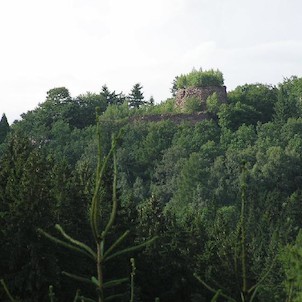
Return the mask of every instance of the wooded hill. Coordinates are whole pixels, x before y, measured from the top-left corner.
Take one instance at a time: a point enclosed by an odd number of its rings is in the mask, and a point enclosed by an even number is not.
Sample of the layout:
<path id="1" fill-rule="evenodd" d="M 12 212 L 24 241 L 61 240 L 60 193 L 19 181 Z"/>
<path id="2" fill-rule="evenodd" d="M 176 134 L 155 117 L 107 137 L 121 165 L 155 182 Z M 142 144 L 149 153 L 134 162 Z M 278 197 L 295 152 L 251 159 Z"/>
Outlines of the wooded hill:
<path id="1" fill-rule="evenodd" d="M 157 236 L 154 242 L 143 248 L 127 253 L 104 265 L 104 275 L 107 280 L 129 276 L 129 282 L 104 290 L 104 296 L 125 293 L 111 301 L 154 301 L 157 297 L 162 301 L 302 301 L 302 259 L 302 219 L 302 78 L 290 77 L 277 86 L 262 84 L 247 84 L 227 93 L 227 102 L 220 102 L 216 94 L 207 97 L 205 110 L 201 110 L 199 98 L 190 97 L 182 108 L 176 106 L 175 98 L 179 89 L 207 86 L 201 71 L 194 71 L 196 76 L 189 74 L 174 78 L 172 92 L 175 96 L 157 105 L 152 98 L 145 102 L 142 85 L 136 84 L 128 96 L 111 92 L 105 85 L 99 93 L 88 93 L 72 98 L 65 87 L 55 88 L 47 92 L 46 100 L 33 110 L 23 114 L 21 119 L 8 127 L 5 115 L 0 122 L 0 233 L 0 274 L 12 296 L 23 301 L 72 301 L 78 288 L 85 297 L 92 299 L 79 301 L 101 301 L 95 285 L 68 278 L 62 271 L 79 276 L 93 276 L 96 267 L 88 259 L 53 242 L 36 229 L 41 229 L 52 236 L 56 236 L 55 224 L 59 224 L 69 235 L 88 246 L 95 246 L 89 218 L 95 188 L 98 154 L 97 123 L 100 128 L 101 158 L 110 152 L 112 134 L 124 129 L 115 149 L 116 161 L 110 157 L 103 177 L 101 190 L 100 227 L 107 227 L 103 223 L 110 216 L 115 162 L 117 169 L 117 210 L 116 219 L 108 234 L 105 244 L 110 247 L 127 229 L 129 234 L 119 247 L 135 246 Z M 170 116 L 208 116 L 193 122 L 184 119 L 176 124 Z M 214 85 L 224 85 L 221 72 L 210 71 L 210 77 L 219 75 Z M 131 286 L 131 265 L 129 260 L 133 256 L 136 268 L 134 282 Z M 0 291 L 0 301 L 10 301 L 3 285 Z M 165 116 L 161 120 L 145 122 L 154 116 Z M 49 285 L 53 286 L 55 297 L 49 294 Z M 99 111 L 97 122 L 95 110 L 97 106 Z"/>

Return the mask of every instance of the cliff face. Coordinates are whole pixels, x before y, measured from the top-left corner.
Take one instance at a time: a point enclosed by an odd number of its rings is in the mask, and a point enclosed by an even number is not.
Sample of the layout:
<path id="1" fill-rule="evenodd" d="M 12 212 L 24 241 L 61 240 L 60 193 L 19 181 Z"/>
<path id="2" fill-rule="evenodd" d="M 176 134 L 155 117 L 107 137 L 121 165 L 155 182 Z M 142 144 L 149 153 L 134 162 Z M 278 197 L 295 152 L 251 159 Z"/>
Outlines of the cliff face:
<path id="1" fill-rule="evenodd" d="M 200 102 L 201 106 L 201 111 L 206 111 L 206 101 L 209 96 L 216 92 L 218 99 L 221 103 L 226 103 L 227 99 L 226 86 L 210 86 L 206 87 L 191 87 L 183 89 L 178 90 L 177 94 L 176 95 L 176 106 L 182 109 L 185 107 L 185 103 L 188 98 L 192 98 L 192 97 L 196 98 L 201 101 Z"/>

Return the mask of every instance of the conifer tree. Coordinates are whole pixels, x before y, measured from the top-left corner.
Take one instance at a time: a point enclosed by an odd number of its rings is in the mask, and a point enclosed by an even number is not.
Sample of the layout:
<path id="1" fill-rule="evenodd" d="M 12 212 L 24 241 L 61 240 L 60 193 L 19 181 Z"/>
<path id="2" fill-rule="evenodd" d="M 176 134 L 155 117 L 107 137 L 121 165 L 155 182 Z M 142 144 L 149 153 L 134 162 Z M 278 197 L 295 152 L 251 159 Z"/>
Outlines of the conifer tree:
<path id="1" fill-rule="evenodd" d="M 117 95 L 115 91 L 111 92 L 110 92 L 106 84 L 102 86 L 102 92 L 101 90 L 100 94 L 106 101 L 108 106 L 109 105 L 121 105 L 125 101 L 125 97 L 122 92 L 118 94 Z"/>
<path id="2" fill-rule="evenodd" d="M 141 83 L 136 83 L 133 87 L 128 97 L 129 99 L 129 106 L 133 108 L 138 108 L 145 103 L 144 100 L 144 98 L 142 90 L 143 87 L 139 84 Z"/>
<path id="3" fill-rule="evenodd" d="M 3 114 L 1 119 L 0 122 L 0 144 L 4 142 L 7 135 L 10 130 L 10 127 L 8 123 L 7 118 L 5 114 Z"/>

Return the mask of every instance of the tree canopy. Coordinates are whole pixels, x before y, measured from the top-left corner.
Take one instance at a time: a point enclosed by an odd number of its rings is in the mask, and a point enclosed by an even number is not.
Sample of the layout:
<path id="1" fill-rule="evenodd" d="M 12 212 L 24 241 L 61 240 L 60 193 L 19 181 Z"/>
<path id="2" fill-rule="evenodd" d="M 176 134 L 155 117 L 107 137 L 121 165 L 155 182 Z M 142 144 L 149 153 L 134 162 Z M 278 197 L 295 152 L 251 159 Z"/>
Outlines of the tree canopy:
<path id="1" fill-rule="evenodd" d="M 154 106 L 133 105 L 107 102 L 116 94 L 103 87 L 100 92 L 71 97 L 66 88 L 52 89 L 38 107 L 22 115 L 22 119 L 8 127 L 4 114 L 0 124 L 6 130 L 0 145 L 0 246 L 0 280 L 7 287 L 0 287 L 0 301 L 7 301 L 7 290 L 15 297 L 23 301 L 48 301 L 50 296 L 60 301 L 73 301 L 79 287 L 83 296 L 94 297 L 100 288 L 110 295 L 119 294 L 114 301 L 129 301 L 134 294 L 136 301 L 153 301 L 157 298 L 164 302 L 203 301 L 236 301 L 297 302 L 301 300 L 301 275 L 302 149 L 301 78 L 291 77 L 276 86 L 258 83 L 239 86 L 227 94 L 228 102 L 221 104 L 215 94 L 207 99 L 207 115 L 194 112 L 183 114 L 177 110 L 174 97 Z M 100 264 L 108 282 L 104 288 L 90 260 L 52 244 L 36 232 L 40 228 L 57 240 L 78 238 L 72 244 L 87 248 L 102 242 L 106 257 L 140 244 L 149 238 L 158 237 L 154 244 L 140 251 L 130 250 L 130 255 Z M 91 237 L 91 212 L 95 217 L 94 230 L 104 230 L 112 214 L 115 222 L 106 231 L 106 240 L 97 232 Z M 63 228 L 62 238 L 57 237 L 53 227 L 56 222 Z M 142 102 L 142 86 L 138 83 L 134 94 Z M 119 202 L 113 214 L 110 201 L 113 195 Z M 112 135 L 122 133 L 116 145 L 112 145 Z M 130 286 L 123 283 L 127 274 L 132 282 Z M 93 210 L 87 200 L 98 200 Z M 130 266 L 130 256 L 135 259 L 135 276 L 132 261 Z M 96 177 L 94 171 L 98 171 L 103 178 Z M 96 128 L 95 106 L 98 111 Z M 104 163 L 108 169 L 101 170 Z"/>

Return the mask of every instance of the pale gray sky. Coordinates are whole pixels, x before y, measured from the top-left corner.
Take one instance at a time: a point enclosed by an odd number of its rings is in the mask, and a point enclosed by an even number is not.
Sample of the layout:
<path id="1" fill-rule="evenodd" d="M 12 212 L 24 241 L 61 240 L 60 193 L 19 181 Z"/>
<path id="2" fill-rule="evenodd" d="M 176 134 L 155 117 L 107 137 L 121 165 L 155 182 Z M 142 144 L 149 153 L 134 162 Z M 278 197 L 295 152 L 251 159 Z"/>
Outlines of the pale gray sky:
<path id="1" fill-rule="evenodd" d="M 110 90 L 122 91 L 127 94 L 135 83 L 140 82 L 144 88 L 144 95 L 148 99 L 152 94 L 157 102 L 170 97 L 171 83 L 175 76 L 184 73 L 190 72 L 193 67 L 206 69 L 217 68 L 223 72 L 228 91 L 239 85 L 257 82 L 275 84 L 292 75 L 302 76 L 302 0 L 25 0 L 0 0 L 0 114 L 5 113 L 10 123 L 22 113 L 32 109 L 45 100 L 46 93 L 50 88 L 66 86 L 73 97 L 86 92 L 99 92 L 102 85 L 106 83 Z"/>

